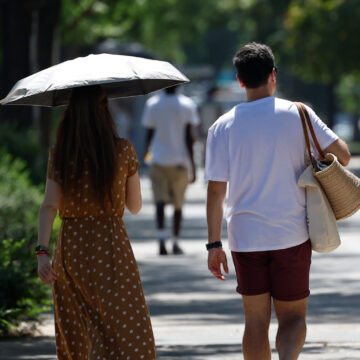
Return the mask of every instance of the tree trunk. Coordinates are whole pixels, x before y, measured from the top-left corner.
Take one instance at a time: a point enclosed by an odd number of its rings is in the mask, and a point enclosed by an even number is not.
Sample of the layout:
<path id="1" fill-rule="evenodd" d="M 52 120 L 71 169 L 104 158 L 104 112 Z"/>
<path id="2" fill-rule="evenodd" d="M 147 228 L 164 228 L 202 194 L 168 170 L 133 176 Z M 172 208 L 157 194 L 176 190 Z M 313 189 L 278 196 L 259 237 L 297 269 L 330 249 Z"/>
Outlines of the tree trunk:
<path id="1" fill-rule="evenodd" d="M 0 88 L 0 97 L 4 98 L 19 79 L 30 75 L 29 50 L 29 44 L 31 29 L 31 9 L 23 0 L 0 0 L 0 6 L 2 29 L 1 33 L 2 37 L 3 51 Z M 32 126 L 32 112 L 30 107 L 24 106 L 4 106 L 0 108 L 1 116 L 1 120 L 7 122 L 16 124 L 19 128 Z"/>
<path id="2" fill-rule="evenodd" d="M 38 70 L 42 70 L 54 64 L 58 59 L 53 59 L 54 50 L 54 46 L 59 44 L 53 39 L 55 39 L 56 29 L 60 14 L 61 0 L 54 0 L 43 3 L 38 10 L 38 17 L 37 42 L 36 46 L 37 52 L 37 64 L 39 68 Z M 39 115 L 39 139 L 42 150 L 47 152 L 50 145 L 51 125 L 52 112 L 50 108 L 41 108 Z"/>

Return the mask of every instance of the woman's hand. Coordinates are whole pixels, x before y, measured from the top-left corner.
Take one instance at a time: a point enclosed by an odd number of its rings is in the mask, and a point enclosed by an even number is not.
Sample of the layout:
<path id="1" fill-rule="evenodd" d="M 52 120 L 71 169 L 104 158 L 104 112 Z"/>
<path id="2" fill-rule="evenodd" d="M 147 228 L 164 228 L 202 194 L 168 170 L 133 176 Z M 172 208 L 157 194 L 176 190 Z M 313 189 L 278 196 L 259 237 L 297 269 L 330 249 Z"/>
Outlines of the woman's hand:
<path id="1" fill-rule="evenodd" d="M 50 263 L 49 257 L 46 255 L 42 255 L 37 257 L 38 259 L 38 274 L 42 281 L 47 284 L 51 285 L 55 283 L 56 279 L 56 273 L 54 269 L 52 267 Z"/>

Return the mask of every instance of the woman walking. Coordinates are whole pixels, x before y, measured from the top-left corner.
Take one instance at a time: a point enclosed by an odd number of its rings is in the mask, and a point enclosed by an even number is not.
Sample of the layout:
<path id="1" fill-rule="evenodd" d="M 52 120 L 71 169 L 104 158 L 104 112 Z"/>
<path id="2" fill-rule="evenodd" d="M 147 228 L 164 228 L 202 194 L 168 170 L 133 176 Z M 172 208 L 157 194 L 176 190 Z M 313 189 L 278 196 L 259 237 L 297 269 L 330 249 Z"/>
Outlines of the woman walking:
<path id="1" fill-rule="evenodd" d="M 55 147 L 50 151 L 45 196 L 39 215 L 39 243 L 37 250 L 39 276 L 44 282 L 53 285 L 57 355 L 59 360 L 69 360 L 156 359 L 155 348 L 150 319 L 144 296 L 137 266 L 122 218 L 125 205 L 133 215 L 141 209 L 141 197 L 139 177 L 137 172 L 139 164 L 132 144 L 127 140 L 117 138 L 115 128 L 109 112 L 106 94 L 99 85 L 73 89 L 69 104 L 59 125 Z M 48 246 L 52 225 L 58 209 L 62 223 L 52 263 L 50 264 Z"/>

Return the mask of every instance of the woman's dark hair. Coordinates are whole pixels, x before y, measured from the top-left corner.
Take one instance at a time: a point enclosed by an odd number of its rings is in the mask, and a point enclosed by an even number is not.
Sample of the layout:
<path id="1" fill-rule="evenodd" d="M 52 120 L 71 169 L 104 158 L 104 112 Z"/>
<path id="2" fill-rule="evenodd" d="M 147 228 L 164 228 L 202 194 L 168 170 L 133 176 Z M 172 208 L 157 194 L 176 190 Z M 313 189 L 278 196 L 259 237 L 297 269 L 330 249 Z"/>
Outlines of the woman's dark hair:
<path id="1" fill-rule="evenodd" d="M 233 59 L 233 63 L 236 69 L 238 76 L 247 88 L 256 88 L 267 83 L 269 75 L 275 67 L 275 60 L 271 48 L 266 45 L 253 42 L 241 48 L 235 55 Z"/>
<path id="2" fill-rule="evenodd" d="M 77 189 L 80 183 L 79 181 L 84 175 L 84 165 L 86 165 L 90 182 L 93 192 L 101 205 L 104 206 L 105 202 L 105 197 L 108 195 L 111 202 L 111 189 L 116 173 L 116 162 L 117 158 L 116 149 L 116 130 L 112 118 L 108 109 L 108 102 L 106 94 L 100 85 L 74 88 L 71 93 L 68 105 L 58 126 L 56 137 L 56 143 L 54 153 L 54 168 L 58 175 L 63 194 L 67 196 L 71 189 Z"/>

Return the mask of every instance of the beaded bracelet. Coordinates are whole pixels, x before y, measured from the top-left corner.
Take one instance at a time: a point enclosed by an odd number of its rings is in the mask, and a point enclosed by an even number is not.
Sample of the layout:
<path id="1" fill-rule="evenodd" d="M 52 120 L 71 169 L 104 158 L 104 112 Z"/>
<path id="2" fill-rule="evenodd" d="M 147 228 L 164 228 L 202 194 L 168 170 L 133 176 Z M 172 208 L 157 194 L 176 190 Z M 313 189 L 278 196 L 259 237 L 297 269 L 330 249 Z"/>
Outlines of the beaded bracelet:
<path id="1" fill-rule="evenodd" d="M 49 253 L 45 251 L 40 251 L 36 253 L 36 255 L 37 257 L 42 255 L 46 255 L 49 256 Z"/>
<path id="2" fill-rule="evenodd" d="M 50 256 L 50 253 L 49 248 L 43 245 L 37 245 L 35 249 L 36 256 L 37 255 L 41 255 L 45 254 L 49 256 Z"/>

